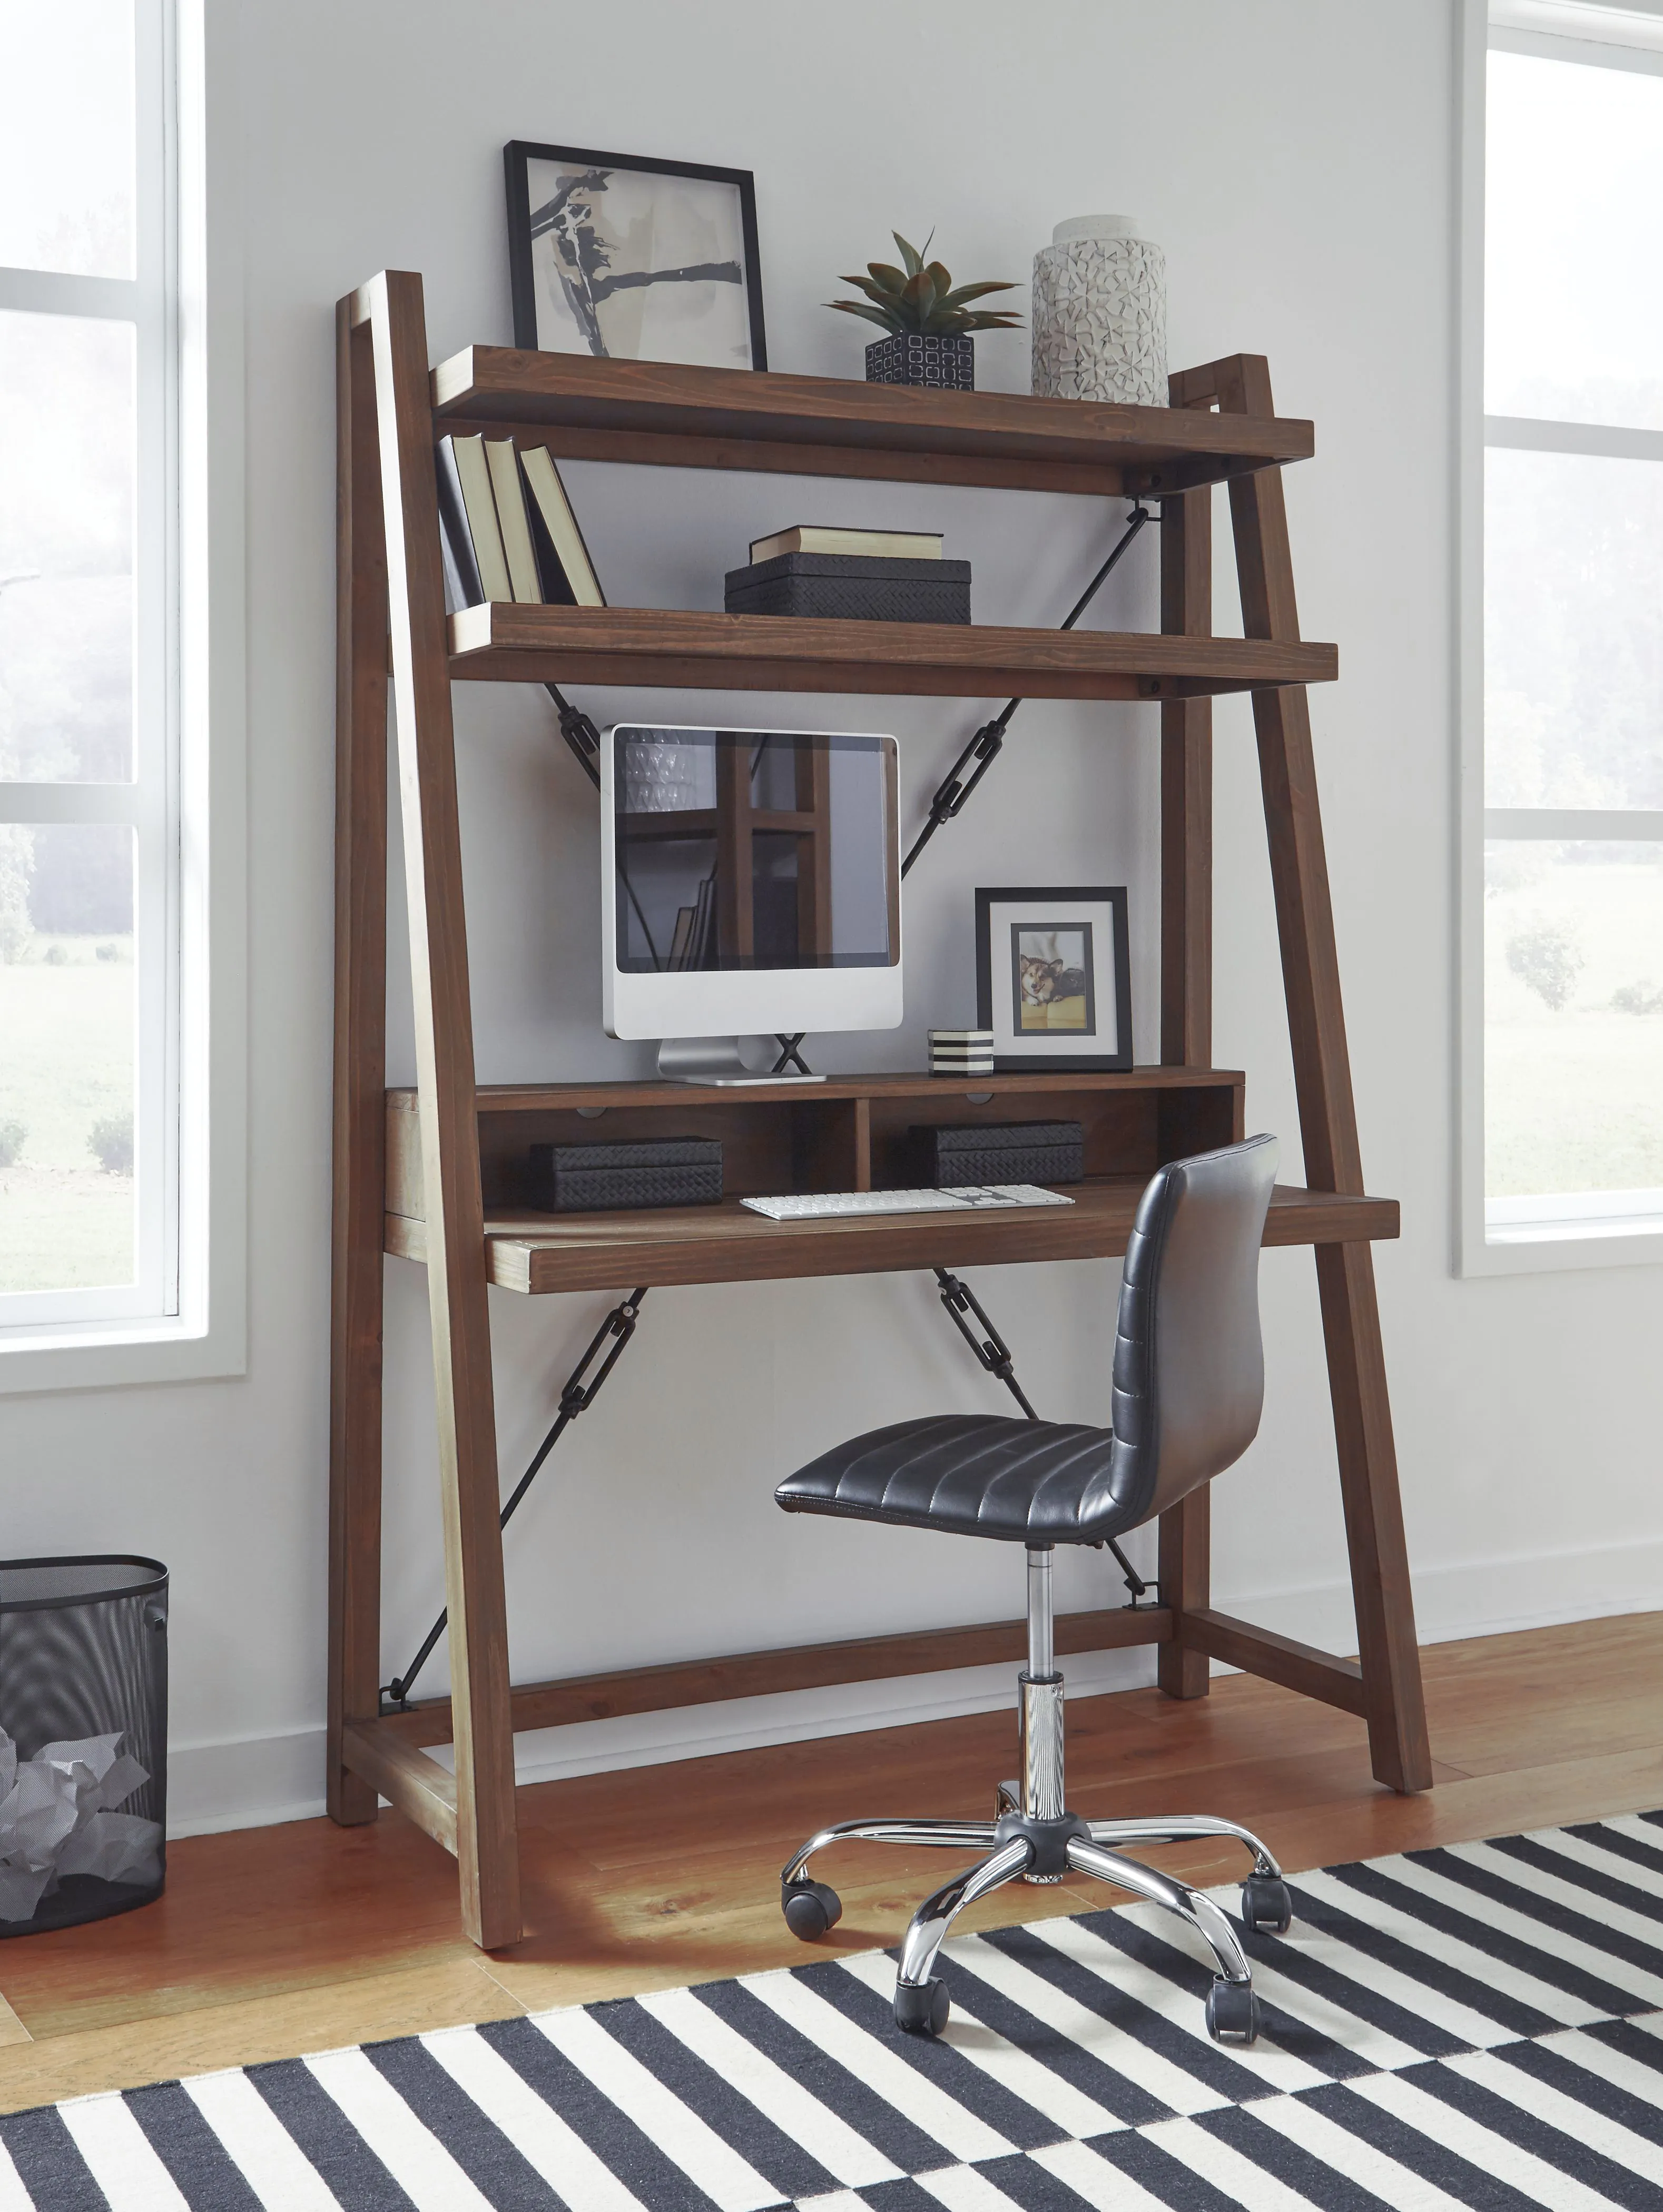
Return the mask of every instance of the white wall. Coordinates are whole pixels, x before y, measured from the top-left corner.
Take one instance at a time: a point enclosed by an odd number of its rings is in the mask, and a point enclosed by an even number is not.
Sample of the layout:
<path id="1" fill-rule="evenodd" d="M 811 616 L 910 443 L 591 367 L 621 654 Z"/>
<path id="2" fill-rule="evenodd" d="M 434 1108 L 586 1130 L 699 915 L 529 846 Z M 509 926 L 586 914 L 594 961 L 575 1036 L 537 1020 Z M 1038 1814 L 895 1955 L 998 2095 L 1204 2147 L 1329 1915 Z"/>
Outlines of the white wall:
<path id="1" fill-rule="evenodd" d="M 229 1824 L 314 1807 L 322 1796 L 332 731 L 332 301 L 383 264 L 425 272 L 432 352 L 509 336 L 499 148 L 515 136 L 746 166 L 756 172 L 771 367 L 858 376 L 859 328 L 819 306 L 898 227 L 935 246 L 959 276 L 1016 276 L 1063 215 L 1130 207 L 1168 251 L 1174 365 L 1244 349 L 1269 354 L 1281 410 L 1317 418 L 1319 453 L 1288 479 L 1306 634 L 1340 642 L 1342 680 L 1313 702 L 1369 1186 L 1403 1198 L 1404 1237 L 1377 1255 L 1422 1627 L 1429 1638 L 1663 1602 L 1663 1520 L 1654 1497 L 1663 1281 L 1646 1268 L 1460 1283 L 1449 1273 L 1453 1157 L 1452 545 L 1454 29 L 1452 0 L 1171 0 L 844 2 L 834 9 L 741 0 L 475 1 L 242 7 L 241 67 L 212 96 L 242 104 L 247 333 L 253 1282 L 246 1379 L 13 1401 L 6 1409 L 5 1550 L 142 1547 L 174 1567 L 175 1808 L 182 1825 Z M 932 1408 L 1003 1408 L 940 1316 L 928 1277 L 655 1291 L 627 1364 L 551 1465 L 509 1539 L 515 1672 L 521 1678 L 1014 1613 L 1017 1561 L 1006 1548 L 778 1516 L 771 1483 L 850 1429 Z M 608 1042 L 598 1027 L 595 807 L 539 695 L 482 686 L 459 695 L 458 727 L 481 1079 L 645 1073 L 645 1049 Z M 909 880 L 909 1024 L 895 1036 L 814 1041 L 817 1066 L 918 1066 L 924 1027 L 972 1018 L 971 887 L 1045 878 L 1131 885 L 1136 1032 L 1145 1057 L 1157 1046 L 1154 713 L 1041 702 L 1027 708 L 990 784 Z M 1053 622 L 1119 523 L 1118 503 L 574 465 L 570 485 L 614 602 L 713 606 L 749 535 L 800 519 L 938 526 L 973 563 L 981 620 Z M 1218 1600 L 1283 1630 L 1349 1648 L 1343 1556 L 1311 1260 L 1293 1251 L 1264 1261 L 1270 1399 L 1261 1440 L 1215 1499 Z M 1247 705 L 1219 705 L 1216 1059 L 1250 1070 L 1248 1119 L 1298 1148 Z M 422 1277 L 389 1261 L 387 1668 L 401 1663 L 441 1598 Z M 530 1748 L 539 1771 L 1006 1698 L 1002 1670 L 599 1725 Z M 1115 1269 L 1096 1264 L 982 1271 L 976 1278 L 1044 1412 L 1102 1419 Z M 504 1470 L 521 1465 L 607 1299 L 493 1297 Z M 983 712 L 973 702 L 794 702 L 805 722 L 896 729 L 911 818 Z M 1093 617 L 1111 628 L 1154 623 L 1154 540 L 1139 546 Z M 1026 333 L 979 342 L 984 386 L 1026 387 Z M 1115 1602 L 1112 1573 L 1094 1553 L 1066 1561 L 1065 1602 Z M 588 695 L 596 713 L 697 710 L 691 696 Z M 394 1077 L 409 1077 L 407 980 L 394 986 Z M 1142 1653 L 1075 1679 L 1148 1680 Z M 1220 629 L 1234 623 L 1234 586 L 1221 558 Z"/>

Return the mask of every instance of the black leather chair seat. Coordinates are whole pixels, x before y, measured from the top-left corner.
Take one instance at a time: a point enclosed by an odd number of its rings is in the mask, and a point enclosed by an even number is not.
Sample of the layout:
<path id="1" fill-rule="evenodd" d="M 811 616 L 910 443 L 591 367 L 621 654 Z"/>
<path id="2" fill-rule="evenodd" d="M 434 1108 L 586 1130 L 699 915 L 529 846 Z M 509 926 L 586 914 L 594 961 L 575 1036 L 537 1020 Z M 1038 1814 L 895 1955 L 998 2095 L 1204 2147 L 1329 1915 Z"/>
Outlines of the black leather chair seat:
<path id="1" fill-rule="evenodd" d="M 1043 1547 L 1063 1542 L 1097 1542 L 1117 1531 L 1118 1516 L 1104 1510 L 1114 1440 L 1110 1431 L 1083 1425 L 995 1417 L 943 1416 L 917 1419 L 866 1433 L 839 1445 L 785 1480 L 775 1495 L 786 1510 L 844 1516 Z"/>

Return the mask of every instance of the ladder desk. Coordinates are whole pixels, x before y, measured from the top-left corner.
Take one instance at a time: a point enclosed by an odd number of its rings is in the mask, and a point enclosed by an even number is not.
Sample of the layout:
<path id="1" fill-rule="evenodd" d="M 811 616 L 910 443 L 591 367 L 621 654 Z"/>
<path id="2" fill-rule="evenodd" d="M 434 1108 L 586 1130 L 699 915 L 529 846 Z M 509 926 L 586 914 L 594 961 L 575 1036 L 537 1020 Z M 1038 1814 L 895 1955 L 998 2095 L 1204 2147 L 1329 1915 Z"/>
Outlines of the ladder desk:
<path id="1" fill-rule="evenodd" d="M 1162 1516 L 1157 1604 L 1059 1620 L 1059 1651 L 1154 1643 L 1161 1688 L 1176 1698 L 1203 1696 L 1215 1657 L 1362 1717 L 1378 1779 L 1404 1791 L 1428 1786 L 1430 1769 L 1370 1244 L 1398 1233 L 1396 1203 L 1365 1194 L 1359 1157 L 1305 687 L 1337 673 L 1334 648 L 1300 639 L 1279 470 L 1314 450 L 1312 425 L 1276 417 L 1265 362 L 1243 355 L 1173 376 L 1166 410 L 966 393 L 476 347 L 429 369 L 420 276 L 384 271 L 338 307 L 339 621 L 328 1791 L 341 1823 L 372 1821 L 383 1796 L 456 1856 L 465 1928 L 484 1947 L 521 1936 L 514 1729 L 1020 1656 L 1021 1625 L 1001 1622 L 660 1666 L 515 1688 L 509 1681 L 488 1286 L 527 1294 L 1122 1255 L 1140 1184 L 1160 1162 L 1242 1134 L 1244 1076 L 1211 1068 L 1211 696 L 1246 690 L 1252 699 L 1308 1188 L 1277 1190 L 1265 1243 L 1313 1246 L 1318 1273 L 1361 1657 L 1338 1658 L 1221 1615 L 1210 1607 L 1206 1492 Z M 450 686 L 461 680 L 1150 701 L 1160 707 L 1161 757 L 1161 1063 L 1116 1074 L 977 1078 L 975 1097 L 934 1079 L 893 1074 L 722 1095 L 656 1083 L 475 1086 Z M 668 610 L 489 605 L 446 617 L 433 459 L 438 436 L 477 428 L 588 459 L 1032 489 L 1160 502 L 1162 632 L 1154 635 L 807 620 Z M 425 1266 L 432 1328 L 452 1696 L 384 1712 L 380 1692 L 382 1272 L 387 1253 Z M 772 1224 L 738 1206 L 742 1194 L 899 1183 L 905 1129 L 920 1120 L 1007 1119 L 1013 1112 L 1082 1121 L 1088 1174 L 1075 1206 L 1029 1215 L 891 1217 Z M 527 1145 L 594 1133 L 595 1109 L 620 1139 L 675 1126 L 722 1138 L 730 1198 L 714 1208 L 555 1218 L 527 1211 L 521 1181 Z M 385 1087 L 388 680 L 393 693 L 415 1007 L 416 1088 Z M 1246 636 L 1210 635 L 1210 488 L 1227 484 Z M 453 1742 L 454 1776 L 427 1753 Z"/>

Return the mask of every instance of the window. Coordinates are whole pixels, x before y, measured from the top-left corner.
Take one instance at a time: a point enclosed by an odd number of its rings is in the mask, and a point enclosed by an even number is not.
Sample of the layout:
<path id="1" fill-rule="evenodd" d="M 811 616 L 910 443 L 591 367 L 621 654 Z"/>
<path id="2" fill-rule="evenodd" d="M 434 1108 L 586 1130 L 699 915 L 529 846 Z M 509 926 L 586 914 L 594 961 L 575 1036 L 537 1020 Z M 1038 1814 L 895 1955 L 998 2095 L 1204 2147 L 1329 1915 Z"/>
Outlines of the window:
<path id="1" fill-rule="evenodd" d="M 73 9 L 0 0 L 0 1341 L 10 1346 L 180 1316 L 180 1024 L 176 335 L 170 28 L 162 0 L 82 0 Z"/>
<path id="2" fill-rule="evenodd" d="M 1663 222 L 1663 22 L 1557 0 L 1516 0 L 1490 9 L 1483 116 L 1482 634 L 1468 646 L 1482 656 L 1482 860 L 1470 853 L 1483 920 L 1470 947 L 1482 998 L 1482 1241 L 1491 1249 L 1587 1243 L 1663 1234 L 1663 287 L 1656 281 Z M 1609 1256 L 1657 1257 L 1654 1244 Z"/>

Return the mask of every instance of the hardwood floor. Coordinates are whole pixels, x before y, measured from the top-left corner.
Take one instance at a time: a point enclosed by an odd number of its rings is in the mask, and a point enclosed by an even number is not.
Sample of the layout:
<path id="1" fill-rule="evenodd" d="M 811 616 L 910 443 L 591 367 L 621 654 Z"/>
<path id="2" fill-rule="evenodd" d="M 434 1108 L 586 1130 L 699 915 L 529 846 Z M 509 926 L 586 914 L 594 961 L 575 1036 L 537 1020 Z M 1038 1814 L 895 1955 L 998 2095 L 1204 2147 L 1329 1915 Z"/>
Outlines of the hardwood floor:
<path id="1" fill-rule="evenodd" d="M 324 1819 L 183 1840 L 170 1847 L 168 1892 L 151 1908 L 84 1928 L 0 1943 L 0 2110 L 197 2071 L 803 1960 L 778 1915 L 777 1875 L 792 1848 L 818 1824 L 865 1811 L 982 1814 L 996 1780 L 1014 1769 L 1014 1715 L 1001 1712 L 539 1785 L 520 1795 L 527 1937 L 511 1950 L 483 1955 L 460 1936 L 454 1864 L 438 1847 L 391 1812 L 372 1827 L 341 1831 Z M 1086 1815 L 1214 1810 L 1257 1828 L 1290 1869 L 1663 1805 L 1663 1613 L 1428 1647 L 1424 1656 L 1437 1784 L 1429 1794 L 1398 1798 L 1371 1780 L 1361 1723 L 1243 1675 L 1219 1679 L 1208 1699 L 1179 1705 L 1150 1689 L 1069 1703 L 1070 1799 Z M 947 1873 L 942 1855 L 851 1845 L 817 1869 L 841 1890 L 845 1911 L 826 1948 L 859 1949 L 894 1942 L 916 1902 Z M 982 1926 L 1100 1906 L 1109 1893 L 1068 1885 L 1006 1889 L 966 1919 Z M 1221 1881 L 1240 1872 L 1240 1851 L 1206 1846 L 1155 1856 L 1192 1881 Z"/>

